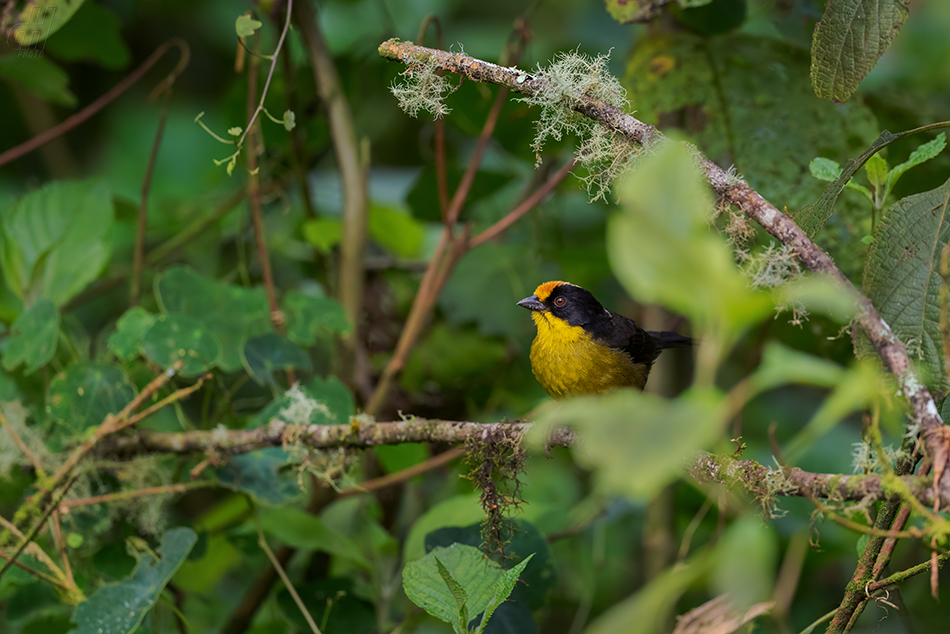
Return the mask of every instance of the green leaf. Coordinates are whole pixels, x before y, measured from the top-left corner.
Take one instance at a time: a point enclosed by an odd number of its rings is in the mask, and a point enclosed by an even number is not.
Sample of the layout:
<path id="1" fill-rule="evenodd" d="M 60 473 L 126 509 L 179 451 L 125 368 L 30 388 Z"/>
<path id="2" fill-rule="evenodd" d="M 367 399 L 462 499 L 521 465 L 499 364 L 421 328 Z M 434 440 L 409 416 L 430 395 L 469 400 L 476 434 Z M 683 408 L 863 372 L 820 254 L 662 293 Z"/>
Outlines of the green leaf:
<path id="1" fill-rule="evenodd" d="M 324 552 L 350 561 L 365 569 L 370 569 L 370 564 L 355 542 L 348 536 L 327 526 L 320 517 L 291 507 L 259 508 L 259 520 L 265 533 L 297 549 Z"/>
<path id="2" fill-rule="evenodd" d="M 719 392 L 693 389 L 673 400 L 633 390 L 621 390 L 601 396 L 585 396 L 560 401 L 557 407 L 546 411 L 538 419 L 539 425 L 532 429 L 531 438 L 542 443 L 547 429 L 555 426 L 572 425 L 585 439 L 583 446 L 573 451 L 575 460 L 584 467 L 593 470 L 596 489 L 605 494 L 621 494 L 640 499 L 649 499 L 682 474 L 682 463 L 698 451 L 709 448 L 721 436 L 725 411 L 723 397 Z"/>
<path id="3" fill-rule="evenodd" d="M 56 181 L 23 196 L 0 216 L 3 238 L 0 248 L 0 267 L 11 289 L 20 298 L 48 297 L 59 307 L 97 278 L 109 259 L 111 248 L 106 238 L 113 223 L 114 211 L 111 193 L 102 181 L 88 180 L 84 181 Z"/>
<path id="4" fill-rule="evenodd" d="M 505 521 L 502 527 L 502 538 L 507 541 L 504 551 L 504 566 L 509 567 L 524 560 L 529 554 L 534 557 L 530 564 L 524 569 L 520 577 L 524 583 L 517 586 L 511 596 L 513 601 L 525 604 L 531 609 L 539 609 L 546 603 L 548 592 L 557 587 L 557 573 L 547 541 L 534 524 L 520 519 Z M 478 548 L 484 552 L 481 525 L 480 521 L 464 527 L 450 526 L 437 529 L 425 535 L 425 547 L 427 552 L 439 547 L 445 547 L 458 543 Z"/>
<path id="5" fill-rule="evenodd" d="M 71 634 L 130 634 L 140 625 L 145 615 L 158 601 L 166 585 L 186 557 L 197 540 L 197 535 L 192 529 L 182 527 L 170 530 L 164 535 L 159 551 L 160 558 L 157 562 L 148 553 L 140 553 L 138 563 L 131 576 L 119 582 L 105 585 L 76 607 L 72 620 L 77 626 Z"/>
<path id="6" fill-rule="evenodd" d="M 338 301 L 329 297 L 308 295 L 299 291 L 290 291 L 283 296 L 282 308 L 286 321 L 287 336 L 292 341 L 303 346 L 310 346 L 316 343 L 319 335 L 329 335 L 348 331 L 350 327 L 345 311 Z"/>
<path id="7" fill-rule="evenodd" d="M 315 377 L 305 386 L 308 394 L 321 406 L 313 411 L 310 420 L 311 424 L 324 424 L 329 425 L 350 424 L 350 418 L 356 413 L 354 396 L 336 376 L 330 376 L 325 379 L 320 377 Z"/>
<path id="8" fill-rule="evenodd" d="M 48 39 L 44 46 L 44 50 L 64 61 L 92 61 L 107 69 L 116 70 L 123 68 L 129 64 L 131 54 L 122 37 L 120 20 L 113 11 L 95 2 L 85 2 L 70 21 L 60 30 Z"/>
<path id="9" fill-rule="evenodd" d="M 876 364 L 871 361 L 858 362 L 854 367 L 844 374 L 832 392 L 822 403 L 811 419 L 801 431 L 788 442 L 782 453 L 789 464 L 793 464 L 823 437 L 831 431 L 833 427 L 854 411 L 861 410 L 882 397 L 884 393 L 884 384 L 881 378 Z"/>
<path id="10" fill-rule="evenodd" d="M 20 315 L 11 327 L 11 335 L 2 359 L 3 368 L 11 372 L 21 364 L 25 363 L 24 374 L 31 374 L 50 361 L 55 353 L 59 336 L 60 314 L 51 300 L 44 298 Z"/>
<path id="11" fill-rule="evenodd" d="M 749 326 L 769 313 L 773 307 L 767 295 L 749 289 L 747 280 L 737 268 L 730 250 L 719 235 L 708 230 L 707 215 L 712 204 L 705 182 L 700 179 L 695 162 L 681 145 L 671 143 L 643 160 L 620 188 L 624 211 L 611 217 L 607 238 L 608 252 L 614 272 L 633 297 L 642 302 L 662 305 L 688 317 L 710 344 L 713 331 L 721 340 L 716 343 L 726 349 Z"/>
<path id="12" fill-rule="evenodd" d="M 812 175 L 820 180 L 831 182 L 835 180 L 840 175 L 842 170 L 839 164 L 835 161 L 823 157 L 819 157 L 812 160 L 809 164 L 809 170 Z"/>
<path id="13" fill-rule="evenodd" d="M 245 37 L 252 36 L 257 29 L 261 28 L 262 22 L 255 20 L 248 14 L 242 14 L 236 18 L 235 27 L 236 33 L 238 37 Z"/>
<path id="14" fill-rule="evenodd" d="M 150 313 L 141 307 L 137 306 L 129 309 L 118 319 L 115 332 L 108 337 L 108 346 L 121 360 L 130 360 L 140 353 L 142 349 L 142 343 L 146 333 L 155 322 L 156 316 Z"/>
<path id="15" fill-rule="evenodd" d="M 777 571 L 778 549 L 777 538 L 773 529 L 764 522 L 762 518 L 747 515 L 742 517 L 729 526 L 715 547 L 712 569 L 712 582 L 714 595 L 727 594 L 731 604 L 741 613 L 753 605 L 771 598 Z"/>
<path id="16" fill-rule="evenodd" d="M 598 617 L 584 630 L 584 634 L 653 634 L 664 629 L 681 595 L 710 568 L 710 557 L 701 556 L 688 562 L 668 568 L 637 593 L 611 607 Z"/>
<path id="17" fill-rule="evenodd" d="M 879 153 L 870 157 L 865 164 L 866 173 L 869 181 L 876 191 L 881 191 L 883 185 L 886 183 L 888 175 L 888 166 L 886 161 Z"/>
<path id="18" fill-rule="evenodd" d="M 764 349 L 762 361 L 749 378 L 750 394 L 757 394 L 787 384 L 812 385 L 822 387 L 832 387 L 838 384 L 847 370 L 843 367 L 829 360 L 789 348 L 777 342 L 769 342 Z"/>
<path id="19" fill-rule="evenodd" d="M 464 527 L 482 521 L 484 517 L 484 512 L 481 507 L 478 493 L 470 493 L 463 495 L 456 495 L 435 505 L 427 511 L 411 526 L 403 547 L 403 559 L 409 563 L 426 555 L 425 543 L 427 535 L 443 527 Z"/>
<path id="20" fill-rule="evenodd" d="M 946 146 L 947 142 L 945 133 L 941 133 L 937 137 L 930 141 L 921 145 L 912 152 L 908 160 L 892 168 L 888 175 L 886 185 L 886 191 L 890 192 L 901 176 L 908 170 L 926 161 L 936 157 Z"/>
<path id="21" fill-rule="evenodd" d="M 465 632 L 469 621 L 467 605 L 467 594 L 464 589 L 440 560 L 436 556 L 435 561 L 440 575 L 456 601 L 458 610 L 457 619 L 455 626 L 456 631 Z"/>
<path id="22" fill-rule="evenodd" d="M 907 197 L 895 203 L 879 222 L 869 250 L 863 285 L 864 294 L 871 300 L 893 332 L 905 345 L 927 375 L 927 384 L 933 392 L 947 390 L 947 378 L 944 366 L 939 320 L 940 309 L 939 292 L 942 282 L 939 272 L 941 250 L 950 238 L 950 218 L 948 214 L 948 198 L 950 194 L 950 180 L 937 189 Z M 868 343 L 859 343 L 857 349 L 863 354 L 870 352 Z"/>
<path id="23" fill-rule="evenodd" d="M 479 627 L 477 631 L 480 634 L 484 632 L 485 628 L 495 611 L 511 594 L 522 572 L 534 556 L 533 552 L 511 569 L 503 571 L 500 577 L 495 583 L 492 588 L 491 600 L 486 608 Z"/>
<path id="24" fill-rule="evenodd" d="M 59 66 L 49 59 L 45 57 L 22 56 L 13 54 L 0 55 L 0 78 L 16 82 L 39 98 L 61 106 L 72 107 L 77 104 L 77 97 L 68 89 L 69 79 L 68 74 Z"/>
<path id="25" fill-rule="evenodd" d="M 169 368 L 180 360 L 184 362 L 178 374 L 186 377 L 195 376 L 204 372 L 214 364 L 219 354 L 219 346 L 215 337 L 203 322 L 187 315 L 173 313 L 159 316 L 144 336 L 142 345 L 145 354 L 150 360 L 164 368 Z"/>
<path id="26" fill-rule="evenodd" d="M 44 40 L 64 26 L 83 4 L 83 0 L 28 0 L 24 5 L 18 19 L 19 25 L 14 31 L 15 41 L 21 45 L 32 45 Z"/>
<path id="27" fill-rule="evenodd" d="M 305 351 L 285 337 L 274 333 L 269 333 L 247 340 L 243 350 L 243 358 L 247 371 L 256 382 L 262 385 L 278 385 L 274 372 L 292 369 L 302 369 L 308 372 L 312 372 L 312 364 L 310 358 Z"/>
<path id="28" fill-rule="evenodd" d="M 354 585 L 350 577 L 323 577 L 294 585 L 298 594 L 312 617 L 324 634 L 378 634 L 378 630 L 374 605 L 360 598 L 362 593 L 354 591 Z M 304 618 L 296 602 L 287 590 L 282 590 L 277 595 L 277 603 L 284 615 L 296 628 L 292 632 L 311 632 L 310 626 Z M 267 633 L 254 631 L 248 634 L 286 634 L 288 630 L 285 621 L 280 621 L 276 630 Z"/>
<path id="29" fill-rule="evenodd" d="M 156 296 L 164 312 L 185 314 L 202 321 L 215 336 L 220 344 L 220 354 L 216 363 L 226 372 L 234 372 L 242 369 L 243 363 L 241 355 L 246 341 L 253 337 L 273 332 L 265 291 L 261 288 L 250 289 L 211 280 L 186 267 L 176 267 L 165 271 L 156 283 Z"/>
<path id="30" fill-rule="evenodd" d="M 425 235 L 424 226 L 404 209 L 380 205 L 373 203 L 370 209 L 368 231 L 373 240 L 382 247 L 394 255 L 403 258 L 412 258 L 419 255 Z"/>
<path id="31" fill-rule="evenodd" d="M 217 469 L 218 478 L 223 486 L 250 494 L 255 499 L 267 505 L 280 505 L 300 497 L 301 492 L 297 484 L 295 471 L 288 469 L 290 458 L 286 451 L 278 447 L 272 447 L 237 456 L 233 456 L 227 464 Z"/>
<path id="32" fill-rule="evenodd" d="M 342 236 L 342 223 L 339 219 L 331 218 L 318 218 L 305 221 L 302 227 L 303 236 L 306 241 L 320 251 L 324 253 L 328 253 L 339 243 Z"/>
<path id="33" fill-rule="evenodd" d="M 811 79 L 815 94 L 819 97 L 841 103 L 850 98 L 863 78 L 869 73 L 908 17 L 907 0 L 831 0 L 826 5 L 825 12 L 815 28 L 812 45 Z"/>
<path id="34" fill-rule="evenodd" d="M 499 590 L 495 585 L 502 577 L 502 571 L 490 562 L 480 550 L 469 546 L 457 544 L 447 548 L 437 548 L 421 559 L 408 563 L 403 570 L 403 587 L 407 598 L 433 616 L 454 626 L 457 632 L 465 633 L 466 623 L 459 629 L 459 612 L 457 600 L 447 585 L 439 570 L 440 562 L 467 594 L 466 607 L 469 615 L 479 615 L 491 606 Z"/>
<path id="35" fill-rule="evenodd" d="M 845 187 L 851 187 L 850 181 L 857 172 L 874 154 L 894 141 L 908 134 L 908 132 L 903 132 L 895 135 L 885 130 L 860 156 L 847 162 L 844 168 L 833 182 L 826 186 L 817 201 L 804 207 L 795 217 L 796 222 L 810 237 L 814 237 L 828 219 L 833 215 L 835 203 Z M 864 188 L 857 186 L 852 188 L 864 189 L 865 195 L 871 200 L 871 194 Z"/>
<path id="36" fill-rule="evenodd" d="M 289 109 L 284 111 L 282 118 L 283 124 L 285 128 L 288 132 L 292 130 L 296 127 L 296 120 L 295 113 Z"/>
<path id="37" fill-rule="evenodd" d="M 58 374 L 49 385 L 46 400 L 46 410 L 50 417 L 80 435 L 86 428 L 100 425 L 107 415 L 117 413 L 135 397 L 135 389 L 121 368 L 101 363 L 86 362 L 70 366 L 65 373 Z"/>
<path id="38" fill-rule="evenodd" d="M 821 156 L 840 161 L 861 152 L 880 132 L 873 110 L 857 102 L 843 108 L 817 98 L 804 78 L 810 64 L 806 49 L 788 44 L 781 36 L 761 37 L 738 33 L 722 38 L 704 38 L 685 33 L 655 33 L 637 38 L 624 78 L 629 100 L 638 110 L 638 118 L 650 124 L 660 124 L 665 112 L 701 113 L 702 123 L 689 127 L 690 137 L 707 156 L 730 158 L 755 190 L 780 207 L 796 211 L 819 197 L 823 185 L 810 176 L 804 166 L 811 157 Z M 802 13 L 798 18 L 804 23 L 808 19 Z"/>

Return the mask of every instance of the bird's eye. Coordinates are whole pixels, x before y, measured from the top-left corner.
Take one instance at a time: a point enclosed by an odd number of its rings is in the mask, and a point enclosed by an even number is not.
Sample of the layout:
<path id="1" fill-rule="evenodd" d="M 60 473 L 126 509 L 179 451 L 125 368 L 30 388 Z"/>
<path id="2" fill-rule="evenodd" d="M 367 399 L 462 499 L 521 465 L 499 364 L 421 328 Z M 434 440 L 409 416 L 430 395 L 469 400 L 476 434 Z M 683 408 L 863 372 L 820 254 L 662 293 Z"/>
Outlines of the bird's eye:
<path id="1" fill-rule="evenodd" d="M 555 306 L 559 307 L 563 307 L 567 302 L 566 298 L 562 296 L 558 296 L 554 301 Z"/>

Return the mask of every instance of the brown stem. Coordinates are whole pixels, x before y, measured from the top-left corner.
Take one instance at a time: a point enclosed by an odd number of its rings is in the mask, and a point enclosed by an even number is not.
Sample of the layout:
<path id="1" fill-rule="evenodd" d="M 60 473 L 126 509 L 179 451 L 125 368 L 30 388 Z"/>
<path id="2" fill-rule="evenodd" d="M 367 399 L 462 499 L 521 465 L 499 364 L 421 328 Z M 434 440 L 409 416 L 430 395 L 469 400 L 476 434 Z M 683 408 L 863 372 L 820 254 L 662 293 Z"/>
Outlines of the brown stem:
<path id="1" fill-rule="evenodd" d="M 67 500 L 60 504 L 61 511 L 67 512 L 76 507 L 127 500 L 150 495 L 171 495 L 184 492 L 196 488 L 217 485 L 210 481 L 200 481 L 158 486 L 117 492 L 103 495 Z"/>
<path id="2" fill-rule="evenodd" d="M 157 129 L 143 181 L 137 219 L 137 227 L 133 258 L 133 268 L 130 289 L 130 306 L 137 306 L 140 298 L 141 275 L 144 260 L 145 240 L 148 212 L 148 198 L 158 153 L 162 140 L 169 113 L 172 93 L 172 88 L 168 86 Z"/>
<path id="3" fill-rule="evenodd" d="M 109 91 L 81 110 L 47 131 L 9 150 L 0 154 L 0 167 L 38 148 L 87 120 L 133 85 L 173 46 L 180 49 L 180 58 L 177 65 L 160 86 L 171 85 L 187 66 L 190 58 L 190 49 L 185 41 L 180 38 L 173 38 L 160 46 L 137 68 Z"/>
<path id="4" fill-rule="evenodd" d="M 20 449 L 30 462 L 34 469 L 38 478 L 41 480 L 45 479 L 46 475 L 37 456 L 31 451 L 29 447 L 16 431 L 0 409 L 0 424 L 7 432 L 11 437 L 16 445 Z"/>
<path id="5" fill-rule="evenodd" d="M 317 215 L 311 199 L 311 193 L 305 164 L 306 160 L 306 154 L 300 134 L 300 126 L 296 126 L 289 132 L 291 139 L 291 158 L 293 170 L 304 206 L 305 213 L 308 218 L 315 218 Z M 284 90 L 287 109 L 292 112 L 297 113 L 295 76 L 292 61 L 289 55 L 281 57 L 284 83 Z"/>
<path id="6" fill-rule="evenodd" d="M 559 170 L 549 177 L 547 181 L 517 207 L 484 231 L 470 240 L 469 245 L 472 249 L 497 237 L 506 230 L 526 213 L 550 194 L 553 190 L 575 166 L 575 161 L 571 160 L 564 164 Z"/>
<path id="7" fill-rule="evenodd" d="M 63 565 L 62 570 L 69 588 L 76 589 L 76 585 L 67 553 L 65 540 L 62 534 L 60 516 L 60 512 L 58 509 L 51 514 L 51 522 L 53 539 Z"/>
<path id="8" fill-rule="evenodd" d="M 76 476 L 69 478 L 62 487 L 57 498 L 54 503 L 47 506 L 39 519 L 25 536 L 14 552 L 9 558 L 0 570 L 0 579 L 13 564 L 28 546 L 32 543 L 50 515 L 56 508 L 58 504 L 66 494 L 71 486 L 75 482 Z"/>
<path id="9" fill-rule="evenodd" d="M 342 374 L 348 381 L 358 385 L 366 382 L 359 374 L 357 361 L 361 329 L 364 279 L 363 260 L 369 209 L 367 188 L 368 148 L 362 149 L 357 137 L 351 111 L 331 56 L 318 24 L 313 4 L 299 1 L 295 7 L 295 19 L 299 26 L 310 60 L 319 95 L 326 108 L 332 141 L 341 176 L 344 201 L 342 237 L 340 251 L 339 297 L 353 328 L 342 339 Z"/>
<path id="10" fill-rule="evenodd" d="M 338 497 L 342 498 L 370 492 L 398 484 L 415 476 L 440 467 L 449 463 L 456 459 L 465 455 L 466 451 L 464 447 L 455 447 L 430 458 L 424 461 L 400 471 L 363 482 L 356 486 L 341 491 Z"/>
<path id="11" fill-rule="evenodd" d="M 438 117 L 433 122 L 434 134 L 435 156 L 436 184 L 442 222 L 446 222 L 447 218 L 446 214 L 449 205 L 445 149 L 444 118 Z M 415 42 L 421 46 L 424 42 L 424 37 L 429 25 L 433 25 L 436 31 L 436 46 L 440 49 L 444 48 L 441 23 L 435 15 L 429 15 L 423 21 Z"/>

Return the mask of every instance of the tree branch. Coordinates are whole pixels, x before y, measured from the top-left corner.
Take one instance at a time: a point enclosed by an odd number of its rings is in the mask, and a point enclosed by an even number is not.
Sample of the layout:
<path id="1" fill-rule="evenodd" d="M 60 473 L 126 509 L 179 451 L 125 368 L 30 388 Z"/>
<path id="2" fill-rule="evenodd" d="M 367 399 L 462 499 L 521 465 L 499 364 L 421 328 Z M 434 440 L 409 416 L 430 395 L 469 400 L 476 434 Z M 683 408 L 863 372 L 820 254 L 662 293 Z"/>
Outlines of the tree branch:
<path id="1" fill-rule="evenodd" d="M 802 262 L 810 271 L 828 274 L 840 283 L 844 290 L 858 299 L 857 321 L 888 369 L 895 375 L 902 392 L 911 406 L 911 422 L 920 426 L 925 443 L 931 445 L 942 423 L 932 396 L 929 391 L 917 377 L 905 348 L 868 299 L 864 298 L 824 252 L 801 230 L 794 221 L 766 200 L 744 181 L 731 174 L 697 152 L 707 180 L 715 192 L 755 220 L 781 242 L 793 248 Z M 390 38 L 377 48 L 381 57 L 396 61 L 434 65 L 438 69 L 458 74 L 475 81 L 501 85 L 517 93 L 530 96 L 536 95 L 548 85 L 544 73 L 535 75 L 513 68 L 507 68 L 461 54 L 427 48 Z M 564 106 L 599 122 L 637 144 L 648 146 L 667 141 L 654 126 L 644 123 L 617 108 L 581 93 L 577 93 L 564 101 Z M 911 457 L 896 465 L 899 476 L 908 473 L 914 464 Z"/>

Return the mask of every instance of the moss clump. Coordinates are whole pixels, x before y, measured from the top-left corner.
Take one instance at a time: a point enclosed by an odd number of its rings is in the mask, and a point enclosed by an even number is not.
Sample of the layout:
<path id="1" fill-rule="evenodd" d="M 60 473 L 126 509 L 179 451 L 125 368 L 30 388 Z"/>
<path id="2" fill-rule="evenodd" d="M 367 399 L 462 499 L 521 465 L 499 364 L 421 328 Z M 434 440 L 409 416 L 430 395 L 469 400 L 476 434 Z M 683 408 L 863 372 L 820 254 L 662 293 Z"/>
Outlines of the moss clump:
<path id="1" fill-rule="evenodd" d="M 587 97 L 600 101 L 624 111 L 629 107 L 625 91 L 618 80 L 608 72 L 609 53 L 592 58 L 574 51 L 559 54 L 545 70 L 538 65 L 536 74 L 542 81 L 540 91 L 519 100 L 541 108 L 541 115 L 536 125 L 537 131 L 532 146 L 539 163 L 542 150 L 547 139 L 561 140 L 564 135 L 573 135 L 581 141 L 575 155 L 578 162 L 588 170 L 588 175 L 583 178 L 592 201 L 606 198 L 612 182 L 628 170 L 643 151 L 620 134 L 573 110 Z"/>
<path id="2" fill-rule="evenodd" d="M 518 475 L 523 472 L 523 465 L 526 455 L 519 436 L 506 430 L 496 430 L 483 434 L 479 439 L 469 438 L 466 443 L 466 462 L 470 470 L 467 476 L 481 491 L 480 501 L 485 513 L 485 519 L 482 526 L 482 537 L 486 553 L 504 556 L 504 549 L 510 541 L 511 531 L 505 529 L 509 519 L 523 502 Z"/>
<path id="3" fill-rule="evenodd" d="M 397 99 L 400 108 L 412 117 L 417 117 L 420 110 L 431 113 L 436 120 L 452 111 L 444 104 L 444 98 L 458 87 L 452 85 L 447 78 L 438 72 L 435 62 L 429 59 L 412 62 L 401 74 L 403 81 L 394 83 L 390 89 L 392 93 Z"/>

